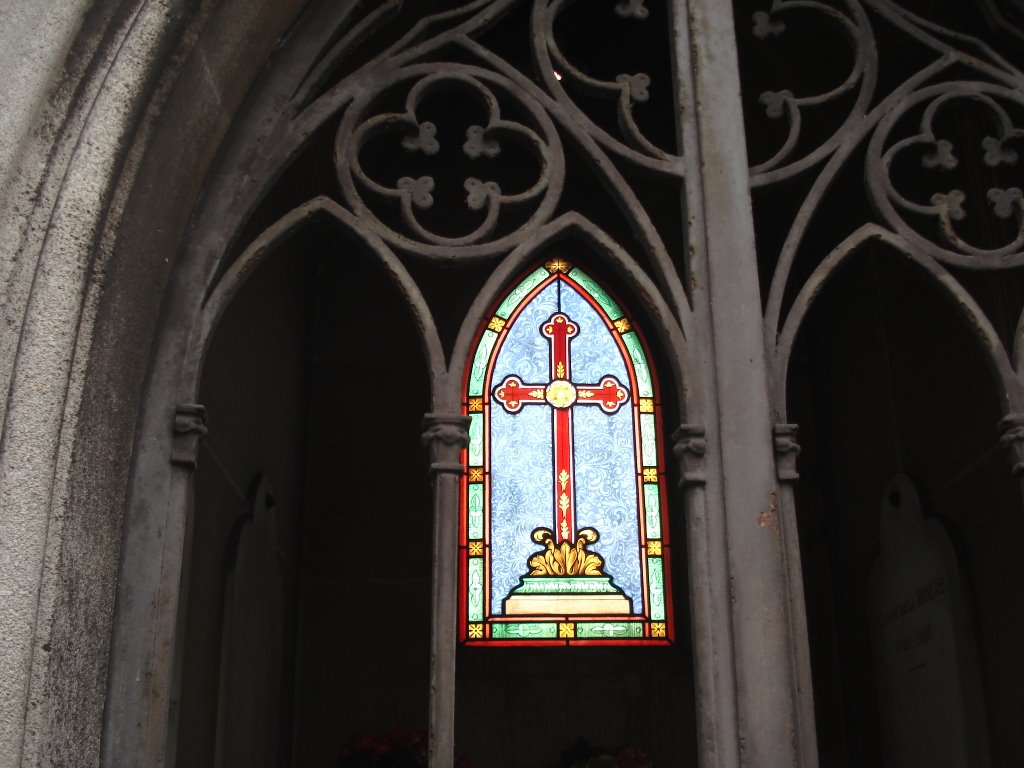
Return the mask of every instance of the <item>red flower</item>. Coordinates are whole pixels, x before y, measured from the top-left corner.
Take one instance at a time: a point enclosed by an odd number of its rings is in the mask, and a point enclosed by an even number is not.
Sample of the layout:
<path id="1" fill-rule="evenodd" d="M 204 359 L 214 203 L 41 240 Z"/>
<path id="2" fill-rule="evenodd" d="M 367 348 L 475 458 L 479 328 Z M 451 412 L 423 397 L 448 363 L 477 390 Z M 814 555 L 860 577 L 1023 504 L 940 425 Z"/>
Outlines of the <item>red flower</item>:
<path id="1" fill-rule="evenodd" d="M 385 733 L 375 733 L 363 732 L 354 737 L 340 752 L 340 768 L 428 768 L 428 737 L 426 731 L 402 727 L 396 727 Z M 454 768 L 470 768 L 469 763 L 461 759 L 455 763 Z"/>
<path id="2" fill-rule="evenodd" d="M 635 747 L 628 747 L 621 750 L 617 756 L 619 768 L 652 768 L 652 763 L 648 755 L 640 749 Z"/>

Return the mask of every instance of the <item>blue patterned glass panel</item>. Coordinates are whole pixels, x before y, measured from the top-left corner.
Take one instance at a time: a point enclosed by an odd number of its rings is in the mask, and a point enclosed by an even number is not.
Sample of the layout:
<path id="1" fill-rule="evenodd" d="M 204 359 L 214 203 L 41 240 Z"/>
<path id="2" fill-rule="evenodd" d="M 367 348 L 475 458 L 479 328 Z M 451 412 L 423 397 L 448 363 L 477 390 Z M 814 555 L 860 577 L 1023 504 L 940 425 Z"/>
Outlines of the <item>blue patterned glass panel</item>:
<path id="1" fill-rule="evenodd" d="M 542 283 L 550 276 L 547 270 L 542 267 L 536 270 L 520 283 L 505 299 L 498 308 L 495 314 L 504 319 L 507 319 L 516 307 L 531 290 Z"/>
<path id="2" fill-rule="evenodd" d="M 529 275 L 505 297 L 494 314 L 507 321 L 491 320 L 471 358 L 463 411 L 471 418 L 463 491 L 465 515 L 460 532 L 465 622 L 461 630 L 468 642 L 522 645 L 557 638 L 569 643 L 671 643 L 671 628 L 666 629 L 669 585 L 661 552 L 663 528 L 660 481 L 649 475 L 652 468 L 660 478 L 658 418 L 648 398 L 654 398 L 653 377 L 640 341 L 622 310 L 602 287 L 576 268 L 564 275 L 565 261 L 556 260 Z M 585 576 L 570 555 L 577 538 L 556 521 L 555 506 L 571 514 L 572 530 L 595 528 L 600 539 L 585 546 L 604 561 L 596 574 L 590 562 Z M 589 389 L 613 376 L 627 393 L 615 414 L 603 410 L 604 399 Z M 554 332 L 556 341 L 543 336 L 542 327 L 559 311 L 578 326 L 572 338 Z M 556 376 L 551 367 L 553 343 L 558 345 L 558 359 L 568 361 L 571 386 L 551 383 Z M 554 457 L 555 429 L 572 447 L 572 456 Z M 513 375 L 526 387 L 516 397 L 511 387 L 495 393 Z M 532 532 L 539 528 L 555 531 L 555 539 L 533 542 Z M 529 558 L 545 548 L 552 548 L 531 566 Z M 483 395 L 484 407 L 472 398 Z"/>
<path id="3" fill-rule="evenodd" d="M 598 313 L 575 289 L 563 283 L 562 290 L 562 311 L 578 324 L 580 330 L 570 345 L 572 381 L 579 385 L 597 384 L 603 376 L 614 375 L 623 385 L 628 384 L 627 370 L 618 346 Z"/>
<path id="4" fill-rule="evenodd" d="M 632 410 L 624 407 L 611 417 L 595 406 L 575 409 L 574 420 L 575 434 L 578 526 L 595 528 L 602 536 L 591 548 L 605 559 L 605 573 L 633 600 L 633 612 L 642 612 L 643 603 L 640 573 L 636 477 L 633 443 Z"/>
<path id="5" fill-rule="evenodd" d="M 538 294 L 523 310 L 516 320 L 506 328 L 507 333 L 496 359 L 494 370 L 490 384 L 492 389 L 509 375 L 516 375 L 526 384 L 546 384 L 550 378 L 550 345 L 540 332 L 540 328 L 557 310 L 558 284 L 552 283 Z"/>
<path id="6" fill-rule="evenodd" d="M 502 612 L 501 603 L 526 572 L 528 557 L 539 549 L 529 536 L 536 527 L 553 528 L 552 409 L 545 404 L 527 404 L 516 414 L 509 414 L 498 403 L 492 403 L 491 612 L 496 615 Z M 610 416 L 597 405 L 580 405 L 573 408 L 576 486 L 577 528 L 594 527 L 602 537 L 592 548 L 605 559 L 605 571 L 633 602 L 633 610 L 641 613 L 644 604 L 640 568 L 636 477 L 633 438 L 633 409 L 627 406 Z M 571 380 L 578 385 L 596 385 L 604 376 L 613 375 L 624 384 L 630 382 L 625 360 L 601 316 L 585 298 L 568 283 L 554 283 L 541 291 L 509 326 L 497 358 L 490 385 L 492 389 L 509 375 L 516 375 L 527 384 L 545 385 L 550 379 L 550 342 L 540 332 L 540 328 L 557 310 L 566 313 L 580 328 L 570 344 Z"/>
<path id="7" fill-rule="evenodd" d="M 551 528 L 553 516 L 553 490 L 552 437 L 550 409 L 545 406 L 524 407 L 518 414 L 509 414 L 499 407 L 492 408 L 491 468 L 491 586 L 492 614 L 502 614 L 501 602 L 525 574 L 528 557 L 539 548 L 531 539 L 532 530 L 539 527 Z"/>
<path id="8" fill-rule="evenodd" d="M 491 613 L 497 615 L 502 614 L 502 601 L 526 573 L 528 557 L 539 547 L 531 538 L 532 531 L 539 527 L 551 527 L 553 516 L 553 472 L 551 410 L 546 404 L 526 405 L 518 413 L 510 414 L 498 403 L 491 403 Z M 506 329 L 507 334 L 497 355 L 490 385 L 492 389 L 509 375 L 515 375 L 528 384 L 546 384 L 550 378 L 550 345 L 540 332 L 540 328 L 558 308 L 558 286 L 553 282 L 535 297 Z"/>
<path id="9" fill-rule="evenodd" d="M 569 276 L 572 278 L 593 296 L 613 321 L 622 317 L 623 313 L 621 309 L 602 287 L 591 278 L 580 270 L 575 268 L 570 271 Z"/>

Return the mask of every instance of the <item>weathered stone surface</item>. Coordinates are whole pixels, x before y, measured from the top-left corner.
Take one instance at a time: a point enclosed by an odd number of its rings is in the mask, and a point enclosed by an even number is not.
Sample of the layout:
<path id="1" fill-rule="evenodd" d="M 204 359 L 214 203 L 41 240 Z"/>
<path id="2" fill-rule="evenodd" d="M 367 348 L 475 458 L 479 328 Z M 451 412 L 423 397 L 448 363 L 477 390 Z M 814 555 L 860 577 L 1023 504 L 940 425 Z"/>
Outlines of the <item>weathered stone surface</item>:
<path id="1" fill-rule="evenodd" d="M 23 0 L 0 9 L 0 67 L 6 86 L 0 118 L 0 318 L 0 386 L 6 397 L 0 446 L 0 626 L 4 627 L 0 661 L 0 765 L 89 765 L 98 763 L 121 519 L 139 399 L 163 292 L 183 228 L 218 145 L 253 79 L 302 3 L 207 3 L 173 0 L 35 2 Z"/>

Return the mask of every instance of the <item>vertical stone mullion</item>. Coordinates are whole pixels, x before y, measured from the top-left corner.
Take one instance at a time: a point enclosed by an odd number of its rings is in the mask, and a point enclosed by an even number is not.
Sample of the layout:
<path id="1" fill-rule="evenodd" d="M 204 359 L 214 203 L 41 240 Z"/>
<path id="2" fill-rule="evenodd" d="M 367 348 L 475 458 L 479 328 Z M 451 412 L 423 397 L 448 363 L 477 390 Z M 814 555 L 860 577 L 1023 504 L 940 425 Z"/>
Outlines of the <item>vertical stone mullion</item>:
<path id="1" fill-rule="evenodd" d="M 797 711 L 796 738 L 802 765 L 809 766 L 817 765 L 817 742 L 815 724 L 813 691 L 801 558 L 794 492 L 794 487 L 799 475 L 796 470 L 796 459 L 800 449 L 796 438 L 798 427 L 794 424 L 776 424 L 773 429 L 778 493 L 779 522 L 783 541 L 786 571 L 788 577 L 786 586 L 789 600 L 792 659 Z"/>
<path id="2" fill-rule="evenodd" d="M 687 155 L 688 221 L 701 245 L 691 269 L 695 279 L 694 310 L 707 332 L 710 402 L 708 432 L 708 463 L 707 515 L 725 521 L 715 529 L 724 537 L 731 611 L 731 657 L 719 655 L 719 664 L 731 663 L 735 679 L 736 757 L 730 758 L 726 745 L 716 745 L 717 765 L 801 766 L 799 687 L 793 653 L 794 636 L 790 610 L 785 547 L 781 531 L 772 424 L 737 56 L 731 5 L 714 0 L 675 0 L 675 18 L 687 20 L 687 43 L 677 39 L 676 59 L 681 78 L 680 114 L 691 123 L 692 142 L 684 148 Z M 730 702 L 719 697 L 713 704 L 728 718 Z M 719 729 L 717 739 L 729 736 Z"/>
<path id="3" fill-rule="evenodd" d="M 697 718 L 698 762 L 701 768 L 732 768 L 740 765 L 740 746 L 734 654 L 729 558 L 726 543 L 728 538 L 721 484 L 721 457 L 718 449 L 719 423 L 716 409 L 713 340 L 709 311 L 707 243 L 702 178 L 702 160 L 699 148 L 698 97 L 695 86 L 699 42 L 691 39 L 694 29 L 688 0 L 675 0 L 672 5 L 678 144 L 682 151 L 685 175 L 683 210 L 689 256 L 685 265 L 693 318 L 693 336 L 690 341 L 695 379 L 687 384 L 701 393 L 703 430 L 700 463 L 704 482 L 692 483 L 686 481 L 689 467 L 681 465 L 687 513 L 687 555 L 690 580 L 691 629 Z M 680 441 L 688 437 L 676 430 L 674 447 L 681 464 L 689 460 L 688 451 L 681 451 Z"/>
<path id="4" fill-rule="evenodd" d="M 455 666 L 457 607 L 457 569 L 455 544 L 458 540 L 459 477 L 462 472 L 461 451 L 468 443 L 469 418 L 460 414 L 428 413 L 424 419 L 423 443 L 429 454 L 434 486 L 434 528 L 430 692 L 430 768 L 448 768 L 454 764 Z"/>

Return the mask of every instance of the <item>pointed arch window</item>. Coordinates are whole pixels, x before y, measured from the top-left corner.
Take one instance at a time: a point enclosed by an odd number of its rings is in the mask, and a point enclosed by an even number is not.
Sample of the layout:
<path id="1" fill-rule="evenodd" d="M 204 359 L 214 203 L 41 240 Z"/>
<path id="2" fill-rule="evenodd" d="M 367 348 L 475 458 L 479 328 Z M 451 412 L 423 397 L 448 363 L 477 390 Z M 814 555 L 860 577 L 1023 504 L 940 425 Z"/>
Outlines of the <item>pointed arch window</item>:
<path id="1" fill-rule="evenodd" d="M 661 645 L 673 639 L 669 543 L 659 394 L 645 345 L 630 317 L 598 282 L 563 259 L 554 259 L 533 271 L 506 294 L 480 332 L 466 370 L 463 407 L 470 420 L 461 495 L 459 554 L 460 570 L 460 640 L 467 645 Z"/>

